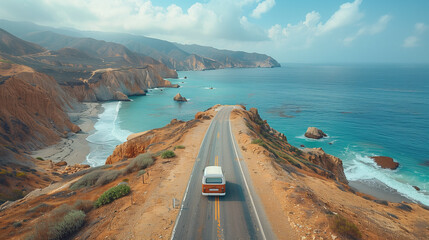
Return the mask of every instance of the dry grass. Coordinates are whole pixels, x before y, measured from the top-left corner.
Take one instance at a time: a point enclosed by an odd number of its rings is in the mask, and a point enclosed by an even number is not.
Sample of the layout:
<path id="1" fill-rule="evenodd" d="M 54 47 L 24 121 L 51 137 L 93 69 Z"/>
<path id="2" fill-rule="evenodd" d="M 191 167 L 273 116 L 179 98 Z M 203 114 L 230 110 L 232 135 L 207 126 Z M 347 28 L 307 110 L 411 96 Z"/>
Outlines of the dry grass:
<path id="1" fill-rule="evenodd" d="M 363 238 L 361 233 L 355 224 L 347 219 L 340 215 L 335 215 L 332 220 L 332 222 L 331 227 L 333 231 L 337 233 L 343 237 L 347 239 L 351 239 L 356 240 Z"/>
<path id="2" fill-rule="evenodd" d="M 35 225 L 33 230 L 26 238 L 27 240 L 58 239 L 65 239 L 69 238 L 83 226 L 85 219 L 85 214 L 83 211 L 74 209 L 71 205 L 63 204 L 53 210 L 48 214 L 39 219 L 39 220 Z"/>
<path id="3" fill-rule="evenodd" d="M 137 171 L 144 169 L 148 167 L 154 163 L 153 156 L 152 154 L 148 153 L 143 153 L 145 154 L 141 154 L 131 160 L 130 164 L 125 168 L 125 172 L 123 173 L 129 173 Z"/>

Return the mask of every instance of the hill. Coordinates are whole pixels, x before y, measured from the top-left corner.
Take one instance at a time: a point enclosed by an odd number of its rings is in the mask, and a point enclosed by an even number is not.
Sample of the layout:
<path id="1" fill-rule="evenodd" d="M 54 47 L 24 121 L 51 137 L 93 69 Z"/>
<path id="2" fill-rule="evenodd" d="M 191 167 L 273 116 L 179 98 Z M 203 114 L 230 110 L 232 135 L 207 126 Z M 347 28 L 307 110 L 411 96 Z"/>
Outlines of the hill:
<path id="1" fill-rule="evenodd" d="M 91 38 L 113 42 L 123 45 L 132 51 L 150 57 L 172 69 L 180 71 L 193 70 L 203 70 L 239 67 L 280 67 L 277 61 L 267 55 L 254 53 L 247 53 L 239 51 L 218 50 L 214 48 L 195 45 L 183 45 L 170 42 L 163 40 L 130 34 L 73 30 L 52 28 L 24 22 L 13 22 L 4 20 L 0 20 L 0 26 L 25 40 L 37 43 L 51 50 L 57 50 L 64 47 L 72 47 L 73 43 L 79 45 L 75 40 L 70 38 Z M 49 36 L 45 33 L 42 37 L 38 34 L 41 32 L 49 32 L 59 34 Z"/>
<path id="2" fill-rule="evenodd" d="M 55 228 L 66 213 L 75 210 L 83 210 L 85 214 L 85 222 L 77 227 L 71 236 L 81 239 L 99 239 L 114 236 L 123 239 L 127 238 L 150 239 L 170 237 L 179 209 L 172 206 L 172 199 L 181 200 L 187 186 L 194 162 L 197 161 L 198 150 L 211 121 L 217 113 L 216 109 L 223 106 L 217 105 L 207 110 L 196 114 L 195 119 L 185 122 L 174 119 L 166 126 L 136 135 L 117 147 L 107 161 L 109 164 L 101 167 L 76 170 L 74 166 L 46 167 L 46 173 L 60 173 L 63 179 L 47 188 L 33 192 L 24 199 L 3 206 L 1 213 L 0 224 L 4 227 L 0 234 L 0 238 L 21 239 L 27 236 L 45 236 L 49 229 Z M 396 203 L 378 200 L 371 196 L 356 192 L 347 184 L 340 159 L 325 153 L 320 149 L 299 149 L 290 145 L 284 135 L 278 132 L 261 119 L 256 109 L 246 110 L 237 106 L 230 115 L 231 127 L 239 148 L 243 156 L 242 160 L 249 170 L 249 176 L 260 198 L 272 227 L 280 240 L 285 235 L 285 231 L 299 239 L 426 239 L 429 219 L 429 208 L 415 203 Z M 94 203 L 106 190 L 119 185 L 129 185 L 131 192 L 107 205 L 93 208 Z M 160 154 L 167 149 L 175 152 L 176 157 L 163 159 Z M 58 217 L 60 211 L 66 212 Z"/>
<path id="3" fill-rule="evenodd" d="M 25 55 L 39 53 L 46 51 L 45 49 L 41 47 L 36 44 L 25 41 L 22 40 L 10 34 L 4 30 L 0 28 L 0 52 L 8 54 L 15 56 Z"/>

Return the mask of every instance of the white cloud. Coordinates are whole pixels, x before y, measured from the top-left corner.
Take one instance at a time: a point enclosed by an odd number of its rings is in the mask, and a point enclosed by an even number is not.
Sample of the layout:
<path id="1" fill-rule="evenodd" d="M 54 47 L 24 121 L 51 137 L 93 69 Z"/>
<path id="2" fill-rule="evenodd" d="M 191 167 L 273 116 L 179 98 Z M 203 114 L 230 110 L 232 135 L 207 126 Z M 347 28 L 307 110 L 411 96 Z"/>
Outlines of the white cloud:
<path id="1" fill-rule="evenodd" d="M 413 47 L 416 47 L 418 43 L 419 39 L 415 36 L 410 36 L 408 37 L 404 40 L 403 47 L 409 48 Z"/>
<path id="2" fill-rule="evenodd" d="M 406 48 L 411 48 L 419 46 L 420 39 L 423 34 L 428 28 L 424 23 L 416 23 L 414 26 L 414 34 L 404 39 L 403 45 L 402 46 Z"/>
<path id="3" fill-rule="evenodd" d="M 273 8 L 275 4 L 275 0 L 264 0 L 264 1 L 259 3 L 255 9 L 253 11 L 251 15 L 252 17 L 256 18 L 260 18 L 262 14 L 266 13 L 267 12 L 272 8 Z"/>
<path id="4" fill-rule="evenodd" d="M 380 17 L 378 21 L 372 25 L 366 26 L 361 27 L 353 36 L 350 36 L 344 39 L 344 44 L 349 44 L 353 41 L 360 36 L 365 35 L 374 35 L 379 33 L 383 31 L 392 18 L 390 15 L 385 15 L 381 17 Z"/>
<path id="5" fill-rule="evenodd" d="M 117 0 L 113 1 L 97 0 L 76 0 L 72 1 L 56 0 L 41 0 L 39 1 L 28 1 L 24 4 L 20 1 L 0 1 L 0 16 L 6 19 L 35 22 L 39 24 L 60 27 L 70 27 L 85 30 L 126 32 L 156 37 L 172 41 L 202 43 L 212 39 L 219 39 L 235 41 L 259 41 L 268 39 L 264 30 L 243 18 L 245 5 L 255 4 L 255 0 L 230 1 L 226 0 L 212 0 L 206 3 L 195 3 L 186 10 L 175 4 L 164 7 L 156 6 L 154 2 L 145 0 Z M 27 9 L 32 9 L 30 14 Z"/>
<path id="6" fill-rule="evenodd" d="M 339 8 L 325 23 L 321 22 L 321 18 L 319 13 L 315 11 L 310 12 L 306 14 L 305 20 L 294 25 L 288 24 L 285 28 L 278 24 L 272 26 L 268 33 L 269 38 L 276 41 L 280 41 L 287 45 L 292 46 L 295 48 L 304 48 L 309 47 L 315 38 L 323 36 L 342 28 L 348 27 L 358 22 L 363 17 L 363 13 L 358 10 L 362 0 L 355 0 L 354 2 L 342 4 Z"/>
<path id="7" fill-rule="evenodd" d="M 319 26 L 319 34 L 322 34 L 339 28 L 347 26 L 356 22 L 362 18 L 363 14 L 359 11 L 359 7 L 362 1 L 363 0 L 356 0 L 352 3 L 345 3 L 340 6 L 339 10 L 336 11 L 329 19 L 326 23 Z"/>

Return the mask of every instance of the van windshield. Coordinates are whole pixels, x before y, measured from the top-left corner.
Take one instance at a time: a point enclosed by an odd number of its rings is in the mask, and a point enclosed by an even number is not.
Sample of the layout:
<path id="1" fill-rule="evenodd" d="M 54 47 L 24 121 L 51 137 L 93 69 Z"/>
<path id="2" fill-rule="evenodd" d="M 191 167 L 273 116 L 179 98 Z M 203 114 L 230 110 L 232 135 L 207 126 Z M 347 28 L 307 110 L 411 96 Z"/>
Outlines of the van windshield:
<path id="1" fill-rule="evenodd" d="M 221 184 L 222 182 L 222 178 L 206 178 L 206 183 L 208 184 L 212 184 L 216 183 Z"/>

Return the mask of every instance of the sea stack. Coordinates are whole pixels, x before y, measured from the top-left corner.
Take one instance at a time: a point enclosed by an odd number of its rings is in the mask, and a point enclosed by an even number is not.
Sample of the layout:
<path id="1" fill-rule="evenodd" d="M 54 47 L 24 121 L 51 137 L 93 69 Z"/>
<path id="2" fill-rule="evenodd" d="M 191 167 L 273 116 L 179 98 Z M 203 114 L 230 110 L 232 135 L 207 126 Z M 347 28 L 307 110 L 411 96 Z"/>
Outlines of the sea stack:
<path id="1" fill-rule="evenodd" d="M 187 102 L 187 99 L 185 97 L 181 96 L 181 95 L 179 92 L 178 95 L 177 93 L 173 99 L 176 101 L 183 102 Z"/>
<path id="2" fill-rule="evenodd" d="M 381 168 L 394 170 L 398 168 L 399 167 L 399 163 L 395 162 L 394 161 L 392 158 L 384 156 L 372 156 L 374 157 L 370 157 L 377 163 L 377 165 L 381 167 Z"/>
<path id="3" fill-rule="evenodd" d="M 315 127 L 308 127 L 308 128 L 305 134 L 305 137 L 309 138 L 318 139 L 322 138 L 327 136 L 323 131 Z"/>

